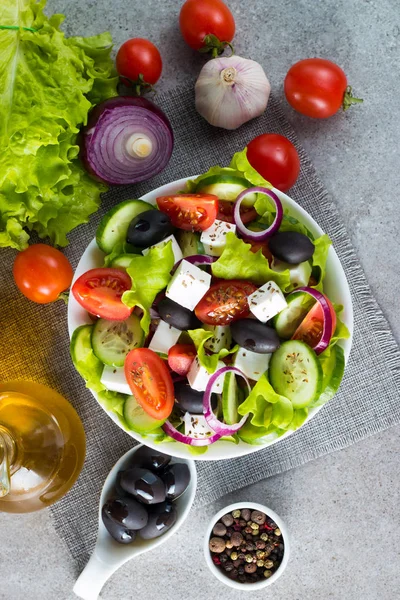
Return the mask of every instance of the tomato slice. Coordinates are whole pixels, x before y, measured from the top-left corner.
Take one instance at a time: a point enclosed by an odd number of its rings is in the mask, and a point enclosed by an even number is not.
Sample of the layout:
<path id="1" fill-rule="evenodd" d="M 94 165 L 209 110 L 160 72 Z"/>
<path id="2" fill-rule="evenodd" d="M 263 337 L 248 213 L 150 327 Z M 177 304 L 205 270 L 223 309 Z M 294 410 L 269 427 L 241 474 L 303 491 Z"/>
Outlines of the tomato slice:
<path id="1" fill-rule="evenodd" d="M 234 211 L 234 202 L 219 200 L 219 205 L 218 210 L 217 219 L 230 223 L 234 223 L 234 219 L 233 215 Z M 243 223 L 247 224 L 253 221 L 259 216 L 256 210 L 252 207 L 241 207 L 240 212 L 241 218 Z"/>
<path id="2" fill-rule="evenodd" d="M 324 316 L 323 311 L 319 302 L 316 302 L 312 307 L 298 327 L 293 335 L 292 339 L 301 340 L 303 341 L 312 348 L 316 346 L 320 340 L 323 332 Z M 325 296 L 329 306 L 332 319 L 332 330 L 330 336 L 332 336 L 336 328 L 336 313 L 330 300 Z"/>
<path id="3" fill-rule="evenodd" d="M 121 297 L 124 292 L 131 289 L 131 279 L 127 273 L 118 269 L 112 268 L 98 268 L 87 271 L 76 280 L 72 287 L 72 293 L 79 304 L 90 313 L 99 317 L 106 319 L 120 321 L 124 320 L 129 317 L 133 309 L 126 306 L 122 303 Z"/>
<path id="4" fill-rule="evenodd" d="M 176 344 L 170 348 L 168 352 L 168 364 L 171 369 L 176 373 L 183 376 L 187 374 L 196 355 L 196 347 L 192 344 Z"/>
<path id="5" fill-rule="evenodd" d="M 250 312 L 247 297 L 258 289 L 256 286 L 250 282 L 238 280 L 227 280 L 225 281 L 219 281 L 211 286 L 195 308 L 195 313 L 199 320 L 206 324 L 217 325 L 226 325 L 239 319 L 247 317 Z"/>
<path id="6" fill-rule="evenodd" d="M 124 366 L 125 376 L 134 396 L 145 411 L 152 417 L 158 420 L 167 419 L 171 413 L 174 405 L 174 389 L 172 379 L 165 362 L 153 351 L 147 348 L 139 348 L 131 350 L 127 355 Z"/>
<path id="7" fill-rule="evenodd" d="M 181 194 L 174 196 L 164 196 L 157 198 L 157 204 L 160 210 L 168 214 L 174 226 L 184 230 L 193 231 L 202 231 L 210 227 L 214 222 L 216 218 L 218 209 L 218 200 L 217 196 L 210 194 Z"/>
<path id="8" fill-rule="evenodd" d="M 269 264 L 271 264 L 273 260 L 273 256 L 270 251 L 268 246 L 268 242 L 266 241 L 262 242 L 258 242 L 246 239 L 244 239 L 245 242 L 251 244 L 251 249 L 250 247 L 251 252 L 256 253 L 261 249 L 262 253 L 267 260 L 268 260 Z"/>

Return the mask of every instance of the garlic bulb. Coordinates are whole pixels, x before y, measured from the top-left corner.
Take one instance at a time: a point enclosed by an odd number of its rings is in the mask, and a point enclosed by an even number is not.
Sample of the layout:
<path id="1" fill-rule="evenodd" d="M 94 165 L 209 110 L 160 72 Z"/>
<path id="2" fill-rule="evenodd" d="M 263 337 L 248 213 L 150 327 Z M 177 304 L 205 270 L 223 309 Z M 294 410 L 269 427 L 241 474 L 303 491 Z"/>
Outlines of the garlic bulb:
<path id="1" fill-rule="evenodd" d="M 195 102 L 196 110 L 212 125 L 226 129 L 235 129 L 249 120 L 262 114 L 266 108 L 270 93 L 270 84 L 260 64 L 254 61 L 236 56 L 215 58 L 207 62 L 202 69 L 195 85 Z"/>

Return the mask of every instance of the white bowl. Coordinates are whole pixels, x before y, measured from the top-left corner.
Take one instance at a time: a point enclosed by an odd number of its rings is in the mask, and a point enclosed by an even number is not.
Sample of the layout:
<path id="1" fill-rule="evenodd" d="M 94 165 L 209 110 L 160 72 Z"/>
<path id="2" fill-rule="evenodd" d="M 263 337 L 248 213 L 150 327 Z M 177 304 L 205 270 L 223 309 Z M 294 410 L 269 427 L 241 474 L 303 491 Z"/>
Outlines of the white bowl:
<path id="1" fill-rule="evenodd" d="M 287 565 L 290 553 L 289 537 L 287 527 L 280 517 L 271 509 L 261 504 L 250 502 L 239 502 L 228 506 L 219 511 L 210 522 L 204 540 L 204 552 L 206 563 L 213 575 L 223 583 L 235 589 L 243 591 L 257 591 L 270 585 L 276 581 L 281 576 Z M 226 514 L 238 509 L 243 509 L 245 508 L 261 511 L 273 520 L 281 531 L 284 544 L 284 553 L 282 561 L 278 569 L 272 574 L 270 578 L 254 583 L 242 583 L 231 579 L 226 575 L 213 563 L 209 547 L 209 540 L 211 536 L 214 525 Z"/>
<path id="2" fill-rule="evenodd" d="M 206 453 L 198 455 L 193 455 L 185 444 L 167 442 L 155 443 L 135 432 L 126 430 L 115 414 L 104 409 L 115 423 L 135 439 L 142 443 L 166 453 L 178 457 L 187 458 L 191 457 L 195 460 L 211 460 L 230 459 L 249 454 L 284 439 L 293 432 L 289 431 L 277 439 L 273 439 L 262 445 L 251 445 L 241 441 L 236 445 L 231 442 L 219 441 L 209 446 Z M 332 301 L 344 306 L 344 311 L 342 317 L 350 332 L 350 338 L 340 342 L 345 354 L 346 363 L 350 353 L 353 334 L 353 312 L 351 296 L 345 274 L 335 250 L 331 247 L 328 256 L 324 290 Z M 278 190 L 274 189 L 280 198 L 284 208 L 288 209 L 290 213 L 307 227 L 315 237 L 322 235 L 323 231 L 307 212 L 288 196 Z M 95 240 L 92 240 L 83 254 L 76 269 L 73 281 L 90 269 L 98 267 L 103 265 L 104 254 L 98 247 Z M 87 312 L 82 308 L 71 293 L 68 304 L 68 326 L 70 338 L 75 329 L 82 324 L 91 324 L 92 322 Z M 174 194 L 183 189 L 188 179 L 192 179 L 197 176 L 192 176 L 162 186 L 142 197 L 147 203 L 156 204 L 156 197 Z M 307 420 L 311 419 L 322 407 L 311 408 Z M 93 392 L 94 397 L 98 400 L 97 394 Z"/>
<path id="3" fill-rule="evenodd" d="M 114 489 L 118 472 L 125 469 L 131 464 L 133 455 L 143 446 L 139 445 L 130 450 L 118 460 L 111 470 L 104 483 L 100 498 L 98 518 L 99 524 L 96 545 L 92 555 L 89 561 L 76 582 L 73 590 L 77 596 L 85 600 L 96 600 L 103 586 L 110 576 L 126 562 L 141 554 L 148 552 L 166 542 L 184 523 L 192 506 L 195 497 L 197 485 L 197 473 L 194 461 L 186 459 L 174 459 L 173 463 L 187 463 L 190 473 L 190 481 L 186 490 L 174 503 L 177 509 L 177 519 L 174 525 L 164 534 L 159 537 L 148 540 L 142 540 L 139 535 L 135 541 L 127 545 L 119 543 L 111 537 L 102 521 L 102 508 L 106 501 L 114 496 Z"/>

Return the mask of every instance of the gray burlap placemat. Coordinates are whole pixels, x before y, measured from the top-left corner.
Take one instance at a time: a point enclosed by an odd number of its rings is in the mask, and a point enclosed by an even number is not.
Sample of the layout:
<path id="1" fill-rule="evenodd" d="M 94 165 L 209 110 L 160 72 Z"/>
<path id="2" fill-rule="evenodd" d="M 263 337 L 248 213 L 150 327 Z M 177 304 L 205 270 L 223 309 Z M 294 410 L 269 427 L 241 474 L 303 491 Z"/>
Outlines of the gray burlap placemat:
<path id="1" fill-rule="evenodd" d="M 276 132 L 286 135 L 298 147 L 302 164 L 301 176 L 289 194 L 308 211 L 331 237 L 347 274 L 354 304 L 355 334 L 351 356 L 340 392 L 312 421 L 288 438 L 269 448 L 239 459 L 209 463 L 198 463 L 199 478 L 196 506 L 204 505 L 230 491 L 304 463 L 319 456 L 345 447 L 365 437 L 400 422 L 400 406 L 398 394 L 400 353 L 386 320 L 373 297 L 337 210 L 318 179 L 313 168 L 282 113 L 276 100 L 271 98 L 266 114 L 233 132 L 212 128 L 195 113 L 192 92 L 177 92 L 158 96 L 157 101 L 170 118 L 175 132 L 175 149 L 169 166 L 162 174 L 143 184 L 122 189 L 114 189 L 105 196 L 102 208 L 87 225 L 79 227 L 70 237 L 71 242 L 66 252 L 74 267 L 88 243 L 93 237 L 100 218 L 112 205 L 126 198 L 137 197 L 163 184 L 185 176 L 203 172 L 215 164 L 227 165 L 235 151 L 241 150 L 253 137 L 264 132 Z M 4 380 L 16 378 L 32 379 L 46 383 L 63 393 L 77 409 L 83 421 L 87 436 L 87 456 L 83 472 L 71 492 L 51 509 L 55 526 L 81 567 L 95 543 L 99 493 L 108 471 L 118 458 L 135 442 L 107 418 L 72 366 L 69 354 L 66 307 L 60 302 L 50 306 L 33 305 L 16 292 L 12 278 L 12 263 L 16 252 L 3 249 L 0 276 L 1 292 L 0 296 L 1 350 L 0 378 Z"/>

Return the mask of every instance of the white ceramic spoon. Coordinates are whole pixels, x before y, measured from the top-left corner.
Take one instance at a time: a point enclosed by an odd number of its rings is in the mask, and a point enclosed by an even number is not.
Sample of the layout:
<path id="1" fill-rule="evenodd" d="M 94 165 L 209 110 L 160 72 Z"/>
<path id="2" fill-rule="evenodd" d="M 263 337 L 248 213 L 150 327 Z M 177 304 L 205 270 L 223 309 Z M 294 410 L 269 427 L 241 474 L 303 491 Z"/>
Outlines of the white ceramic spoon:
<path id="1" fill-rule="evenodd" d="M 184 494 L 175 501 L 177 512 L 177 519 L 175 524 L 163 535 L 152 540 L 141 540 L 139 534 L 135 541 L 128 545 L 121 544 L 115 541 L 106 530 L 101 517 L 101 510 L 103 505 L 113 494 L 113 490 L 118 472 L 128 467 L 131 462 L 133 454 L 142 446 L 140 445 L 128 451 L 114 466 L 110 472 L 104 484 L 100 499 L 99 512 L 99 525 L 96 546 L 89 561 L 76 582 L 73 590 L 76 595 L 85 600 L 97 600 L 101 589 L 112 574 L 126 562 L 138 555 L 151 550 L 164 543 L 179 529 L 186 519 L 194 500 L 197 483 L 197 476 L 195 462 L 189 459 L 172 458 L 172 463 L 186 463 L 189 468 L 191 477 L 189 485 Z"/>

